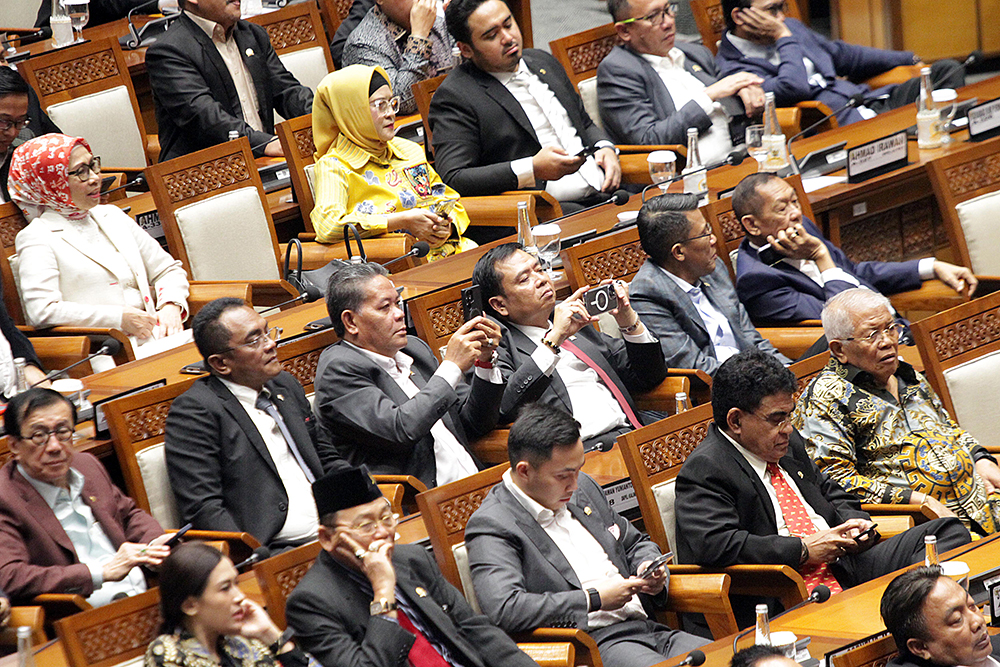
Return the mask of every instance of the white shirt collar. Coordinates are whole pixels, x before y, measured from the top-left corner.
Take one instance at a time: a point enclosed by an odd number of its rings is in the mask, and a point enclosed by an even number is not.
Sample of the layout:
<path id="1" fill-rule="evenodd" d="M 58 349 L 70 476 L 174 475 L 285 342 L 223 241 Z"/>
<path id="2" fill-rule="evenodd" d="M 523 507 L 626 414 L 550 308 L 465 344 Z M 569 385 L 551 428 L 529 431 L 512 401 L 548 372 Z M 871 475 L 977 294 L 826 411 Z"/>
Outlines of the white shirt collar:
<path id="1" fill-rule="evenodd" d="M 526 335 L 529 339 L 537 345 L 540 345 L 545 334 L 552 326 L 551 321 L 549 321 L 546 328 L 543 328 L 530 325 L 524 325 L 511 322 L 510 325 L 516 328 Z"/>
<path id="2" fill-rule="evenodd" d="M 220 377 L 218 378 L 242 404 L 246 404 L 255 407 L 257 398 L 260 392 L 244 385 L 238 384 L 226 378 Z"/>
<path id="3" fill-rule="evenodd" d="M 502 84 L 506 86 L 514 75 L 516 72 L 504 71 L 499 71 L 497 72 L 487 72 L 492 76 L 498 80 Z M 519 61 L 516 73 L 524 75 L 531 75 L 531 72 L 522 58 Z"/>
<path id="4" fill-rule="evenodd" d="M 770 60 L 776 51 L 775 45 L 765 45 L 737 36 L 731 32 L 727 32 L 728 37 L 733 46 L 746 56 L 759 59 Z"/>
<path id="5" fill-rule="evenodd" d="M 29 475 L 19 463 L 16 470 L 35 488 L 49 507 L 54 509 L 56 503 L 61 492 L 66 491 L 62 487 L 54 485 L 44 481 L 36 479 Z M 71 467 L 68 473 L 70 499 L 76 498 L 82 491 L 84 480 L 83 475 Z"/>
<path id="6" fill-rule="evenodd" d="M 553 517 L 555 513 L 551 510 L 541 505 L 525 493 L 512 479 L 512 470 L 509 469 L 504 473 L 502 478 L 506 488 L 510 491 L 515 498 L 529 513 L 537 522 L 547 521 Z"/>
<path id="7" fill-rule="evenodd" d="M 655 68 L 666 69 L 683 68 L 686 61 L 685 53 L 676 47 L 672 47 L 666 56 L 662 56 L 644 53 L 640 54 L 643 58 L 652 64 Z"/>
<path id="8" fill-rule="evenodd" d="M 221 25 L 215 22 L 195 14 L 192 12 L 188 11 L 184 13 L 198 26 L 207 34 L 210 39 L 214 39 L 215 31 L 217 27 L 221 29 Z M 227 39 L 232 33 L 227 36 L 224 27 L 222 30 Z"/>
<path id="9" fill-rule="evenodd" d="M 766 472 L 767 462 L 755 454 L 745 448 L 737 442 L 724 430 L 719 428 L 719 432 L 728 440 L 747 461 L 762 480 Z"/>
<path id="10" fill-rule="evenodd" d="M 654 265 L 662 271 L 674 281 L 686 294 L 690 294 L 692 291 L 701 287 L 700 280 L 698 284 L 692 284 L 682 278 L 681 278 L 659 265 L 654 263 Z"/>
<path id="11" fill-rule="evenodd" d="M 388 373 L 393 376 L 400 374 L 407 378 L 411 373 L 410 369 L 413 363 L 413 359 L 399 350 L 394 357 L 388 357 L 379 353 L 366 349 L 345 340 L 344 343 L 352 347 L 369 358 L 377 365 Z"/>

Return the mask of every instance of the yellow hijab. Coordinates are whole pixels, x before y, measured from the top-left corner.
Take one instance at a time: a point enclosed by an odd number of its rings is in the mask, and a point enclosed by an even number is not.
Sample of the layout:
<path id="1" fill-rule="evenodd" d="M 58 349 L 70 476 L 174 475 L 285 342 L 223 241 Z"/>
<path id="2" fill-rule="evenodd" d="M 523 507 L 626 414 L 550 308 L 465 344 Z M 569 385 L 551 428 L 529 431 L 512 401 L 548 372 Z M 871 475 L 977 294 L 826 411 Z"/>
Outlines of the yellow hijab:
<path id="1" fill-rule="evenodd" d="M 383 156 L 388 148 L 378 137 L 369 106 L 369 87 L 374 73 L 378 71 L 387 82 L 389 77 L 383 68 L 359 65 L 351 65 L 325 75 L 318 87 L 314 99 L 312 115 L 313 138 L 316 150 L 314 157 L 318 161 L 333 147 L 339 134 L 374 157 Z"/>

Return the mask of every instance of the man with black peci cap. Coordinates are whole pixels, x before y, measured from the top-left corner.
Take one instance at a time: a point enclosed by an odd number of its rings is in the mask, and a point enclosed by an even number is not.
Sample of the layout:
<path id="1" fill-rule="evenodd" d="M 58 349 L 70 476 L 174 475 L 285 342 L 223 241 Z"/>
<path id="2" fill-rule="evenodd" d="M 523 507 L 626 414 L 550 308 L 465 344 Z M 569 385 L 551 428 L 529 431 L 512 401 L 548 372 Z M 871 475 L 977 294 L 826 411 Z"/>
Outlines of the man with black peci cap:
<path id="1" fill-rule="evenodd" d="M 512 640 L 484 616 L 475 613 L 457 589 L 447 582 L 426 550 L 416 545 L 394 545 L 397 517 L 370 477 L 365 467 L 337 470 L 316 481 L 312 487 L 320 523 L 319 540 L 323 551 L 288 599 L 285 615 L 300 645 L 326 667 L 349 665 L 416 667 L 537 667 L 536 663 L 519 649 Z"/>

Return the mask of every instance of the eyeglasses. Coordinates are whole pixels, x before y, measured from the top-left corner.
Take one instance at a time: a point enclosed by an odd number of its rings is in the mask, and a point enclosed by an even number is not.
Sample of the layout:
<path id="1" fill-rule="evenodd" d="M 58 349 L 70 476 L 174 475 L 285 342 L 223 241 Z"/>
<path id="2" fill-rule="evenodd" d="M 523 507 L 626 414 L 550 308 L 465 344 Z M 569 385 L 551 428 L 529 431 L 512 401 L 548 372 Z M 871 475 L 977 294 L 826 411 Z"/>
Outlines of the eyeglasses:
<path id="1" fill-rule="evenodd" d="M 101 171 L 101 158 L 95 155 L 89 163 L 81 165 L 75 170 L 69 171 L 69 175 L 76 177 L 80 182 L 86 182 L 90 177 L 91 172 L 95 176 L 100 177 Z"/>
<path id="2" fill-rule="evenodd" d="M 686 239 L 682 243 L 692 242 L 704 238 L 712 237 L 715 233 L 711 230 L 707 232 L 697 236 Z"/>
<path id="3" fill-rule="evenodd" d="M 30 441 L 34 446 L 39 447 L 45 445 L 54 434 L 56 438 L 61 444 L 66 444 L 72 441 L 75 432 L 72 427 L 63 425 L 53 430 L 39 430 L 34 432 L 29 436 L 21 438 L 21 439 Z"/>
<path id="4" fill-rule="evenodd" d="M 777 17 L 781 14 L 787 14 L 788 10 L 788 6 L 787 2 L 780 2 L 780 3 L 763 8 L 763 11 L 769 13 L 772 17 Z"/>
<path id="5" fill-rule="evenodd" d="M 898 341 L 904 329 L 903 324 L 895 323 L 884 328 L 873 330 L 866 335 L 838 339 L 844 341 L 854 341 L 870 345 L 875 344 L 884 337 L 893 342 Z"/>
<path id="6" fill-rule="evenodd" d="M 237 344 L 222 351 L 225 352 L 231 351 L 239 347 L 245 347 L 252 350 L 260 350 L 268 340 L 277 342 L 280 339 L 284 329 L 280 327 L 272 327 L 266 331 L 245 342 Z"/>
<path id="7" fill-rule="evenodd" d="M 365 536 L 372 536 L 377 532 L 379 525 L 389 531 L 394 531 L 398 523 L 399 515 L 394 513 L 382 515 L 379 519 L 375 520 L 368 519 L 349 526 L 342 524 L 337 525 L 347 528 L 352 531 Z"/>
<path id="8" fill-rule="evenodd" d="M 672 17 L 676 16 L 678 8 L 678 3 L 672 2 L 664 7 L 645 16 L 632 18 L 616 22 L 619 25 L 626 25 L 638 21 L 645 21 L 652 25 L 657 25 L 661 24 L 666 14 Z"/>
<path id="9" fill-rule="evenodd" d="M 750 414 L 764 421 L 776 429 L 780 429 L 792 423 L 793 413 L 787 413 L 784 417 L 780 417 L 780 413 L 770 415 L 765 417 L 752 412 Z"/>
<path id="10" fill-rule="evenodd" d="M 379 115 L 388 115 L 390 108 L 393 114 L 399 111 L 400 99 L 397 95 L 393 97 L 385 100 L 384 98 L 370 101 L 370 105 Z"/>
<path id="11" fill-rule="evenodd" d="M 26 118 L 16 120 L 0 119 L 0 132 L 6 132 L 13 128 L 18 132 L 30 124 L 30 119 Z"/>

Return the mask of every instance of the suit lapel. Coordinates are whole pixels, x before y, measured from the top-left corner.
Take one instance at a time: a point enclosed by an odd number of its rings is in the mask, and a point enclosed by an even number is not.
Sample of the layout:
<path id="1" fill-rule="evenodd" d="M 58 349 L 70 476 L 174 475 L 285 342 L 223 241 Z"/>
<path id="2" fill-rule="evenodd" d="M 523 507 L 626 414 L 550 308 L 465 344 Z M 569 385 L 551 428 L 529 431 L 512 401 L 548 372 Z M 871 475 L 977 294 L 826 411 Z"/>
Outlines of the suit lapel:
<path id="1" fill-rule="evenodd" d="M 22 475 L 16 468 L 11 473 L 13 482 L 16 486 L 19 494 L 23 500 L 26 507 L 44 528 L 46 533 L 63 549 L 71 555 L 73 561 L 78 561 L 75 549 L 70 539 L 56 517 L 54 513 L 39 493 Z"/>
<path id="2" fill-rule="evenodd" d="M 512 325 L 508 325 L 512 341 L 520 354 L 526 357 L 530 357 L 535 350 L 536 346 L 520 329 Z M 551 377 L 550 387 L 565 406 L 568 411 L 572 412 L 572 407 L 568 393 L 566 388 L 558 373 L 554 372 Z"/>
<path id="3" fill-rule="evenodd" d="M 412 343 L 403 351 L 414 360 L 411 378 L 421 392 L 425 387 L 427 382 L 434 373 L 437 365 L 429 348 L 422 347 L 419 343 Z M 461 440 L 450 410 L 443 414 L 441 419 L 446 427 L 457 439 Z"/>
<path id="4" fill-rule="evenodd" d="M 267 384 L 271 393 L 272 401 L 281 415 L 290 434 L 294 440 L 298 451 L 317 479 L 323 475 L 323 468 L 302 418 L 298 411 L 292 407 L 282 388 L 272 380 Z"/>
<path id="5" fill-rule="evenodd" d="M 690 322 L 701 329 L 710 338 L 708 330 L 705 326 L 702 318 L 689 295 L 669 276 L 663 270 L 656 266 L 653 266 L 655 281 L 659 286 L 659 288 L 674 295 L 672 300 L 679 305 Z"/>
<path id="6" fill-rule="evenodd" d="M 515 521 L 527 537 L 537 547 L 544 557 L 573 588 L 581 588 L 581 582 L 561 551 L 541 526 L 501 482 L 496 488 L 499 500 L 512 512 Z"/>
<path id="7" fill-rule="evenodd" d="M 619 570 L 624 577 L 631 575 L 627 570 L 622 568 L 623 563 L 618 556 L 618 543 L 614 536 L 603 523 L 596 512 L 587 513 L 586 499 L 582 497 L 578 491 L 567 507 L 572 516 L 596 539 L 612 562 Z"/>
<path id="8" fill-rule="evenodd" d="M 537 136 L 534 129 L 519 103 L 502 83 L 490 74 L 483 71 L 472 65 L 472 71 L 478 83 L 483 87 L 486 94 L 490 97 L 510 115 L 515 122 L 537 142 Z"/>
<path id="9" fill-rule="evenodd" d="M 766 507 L 765 518 L 772 530 L 777 533 L 777 526 L 774 515 L 774 506 L 769 495 L 760 478 L 743 455 L 733 446 L 713 423 L 712 428 L 715 434 L 727 455 L 736 463 L 744 475 L 748 477 L 764 508 Z"/>
<path id="10" fill-rule="evenodd" d="M 276 466 L 256 426 L 239 400 L 215 376 L 209 376 L 209 384 L 222 401 L 225 408 L 230 415 L 240 427 L 251 444 L 274 475 L 279 476 Z"/>
<path id="11" fill-rule="evenodd" d="M 242 110 L 238 98 L 234 83 L 227 67 L 211 38 L 196 24 L 189 17 L 181 17 L 187 20 L 187 26 L 189 31 L 200 45 L 204 60 L 210 62 L 216 71 L 217 80 L 222 83 L 222 90 L 215 89 L 210 80 L 206 80 L 216 95 L 224 94 L 226 98 L 226 107 L 228 111 L 243 118 Z"/>

